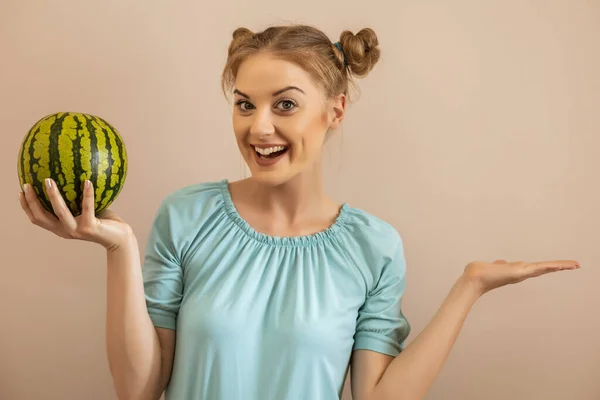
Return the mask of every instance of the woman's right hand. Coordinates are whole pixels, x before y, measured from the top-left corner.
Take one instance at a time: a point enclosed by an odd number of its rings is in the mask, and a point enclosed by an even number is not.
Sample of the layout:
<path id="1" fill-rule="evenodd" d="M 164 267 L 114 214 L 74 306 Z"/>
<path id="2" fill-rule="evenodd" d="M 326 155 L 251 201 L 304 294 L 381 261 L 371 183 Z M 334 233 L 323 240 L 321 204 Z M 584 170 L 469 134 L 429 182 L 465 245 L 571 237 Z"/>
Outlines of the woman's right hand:
<path id="1" fill-rule="evenodd" d="M 98 243 L 108 250 L 115 250 L 126 243 L 133 235 L 131 227 L 112 211 L 106 210 L 101 213 L 99 218 L 95 217 L 94 196 L 94 190 L 91 181 L 85 181 L 82 204 L 82 213 L 75 218 L 67 206 L 58 189 L 55 182 L 51 179 L 46 179 L 46 190 L 56 216 L 46 210 L 41 203 L 35 191 L 30 185 L 24 184 L 24 193 L 19 194 L 21 206 L 33 224 L 37 225 L 63 238 L 76 239 Z"/>

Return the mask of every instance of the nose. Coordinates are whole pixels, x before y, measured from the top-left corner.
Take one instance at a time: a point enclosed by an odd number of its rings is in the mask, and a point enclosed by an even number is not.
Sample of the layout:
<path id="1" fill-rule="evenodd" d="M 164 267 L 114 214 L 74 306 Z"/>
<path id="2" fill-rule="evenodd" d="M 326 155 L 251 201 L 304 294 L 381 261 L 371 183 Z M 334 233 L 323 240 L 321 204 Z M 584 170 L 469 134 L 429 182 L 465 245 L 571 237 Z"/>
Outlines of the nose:
<path id="1" fill-rule="evenodd" d="M 257 111 L 250 117 L 254 119 L 252 119 L 250 129 L 250 135 L 252 136 L 261 137 L 273 135 L 275 133 L 275 129 L 269 110 L 261 111 Z"/>

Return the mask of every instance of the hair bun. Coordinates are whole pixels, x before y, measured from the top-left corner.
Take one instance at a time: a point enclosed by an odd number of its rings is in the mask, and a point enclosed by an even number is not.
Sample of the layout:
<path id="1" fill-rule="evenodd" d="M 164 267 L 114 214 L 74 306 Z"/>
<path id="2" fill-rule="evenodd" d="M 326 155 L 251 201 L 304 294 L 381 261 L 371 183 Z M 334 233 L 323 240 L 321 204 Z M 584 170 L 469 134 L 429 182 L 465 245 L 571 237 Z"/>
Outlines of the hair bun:
<path id="1" fill-rule="evenodd" d="M 355 34 L 347 30 L 341 33 L 339 43 L 342 48 L 346 58 L 346 62 L 352 74 L 361 77 L 366 76 L 373 68 L 380 58 L 379 42 L 376 33 L 370 28 L 364 28 Z"/>
<path id="2" fill-rule="evenodd" d="M 246 28 L 241 27 L 235 30 L 232 35 L 232 40 L 229 46 L 228 50 L 228 54 L 231 54 L 237 50 L 241 45 L 249 40 L 254 37 L 254 32 Z"/>

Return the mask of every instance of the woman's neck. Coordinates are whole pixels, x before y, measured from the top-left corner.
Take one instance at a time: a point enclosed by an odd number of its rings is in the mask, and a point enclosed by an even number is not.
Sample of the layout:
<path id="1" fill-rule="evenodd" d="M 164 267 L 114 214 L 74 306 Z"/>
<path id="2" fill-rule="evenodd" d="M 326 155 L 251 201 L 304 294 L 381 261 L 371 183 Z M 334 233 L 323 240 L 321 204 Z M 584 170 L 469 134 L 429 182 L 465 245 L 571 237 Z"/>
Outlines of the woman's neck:
<path id="1" fill-rule="evenodd" d="M 250 178 L 232 183 L 230 189 L 233 201 L 240 215 L 256 230 L 280 236 L 293 236 L 314 233 L 326 229 L 335 221 L 339 212 L 339 206 L 324 193 L 321 177 L 307 176 L 309 174 L 301 174 L 282 184 L 274 186 Z"/>

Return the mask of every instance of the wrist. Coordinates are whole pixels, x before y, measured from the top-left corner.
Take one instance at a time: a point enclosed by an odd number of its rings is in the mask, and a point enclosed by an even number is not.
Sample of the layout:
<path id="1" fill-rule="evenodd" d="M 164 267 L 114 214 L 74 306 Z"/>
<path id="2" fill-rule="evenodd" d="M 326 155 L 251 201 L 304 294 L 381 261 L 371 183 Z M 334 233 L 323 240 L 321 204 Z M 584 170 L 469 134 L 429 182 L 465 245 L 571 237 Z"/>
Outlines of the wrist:
<path id="1" fill-rule="evenodd" d="M 121 239 L 117 242 L 105 247 L 107 251 L 107 253 L 112 254 L 116 253 L 129 252 L 133 249 L 137 251 L 138 249 L 138 244 L 137 239 L 135 235 L 130 228 L 126 233 L 124 233 Z"/>
<path id="2" fill-rule="evenodd" d="M 130 272 L 141 267 L 139 248 L 135 236 L 131 236 L 127 242 L 122 242 L 117 246 L 112 247 L 106 251 L 107 265 L 107 271 L 110 275 L 116 272 L 119 274 Z"/>
<path id="3" fill-rule="evenodd" d="M 485 293 L 485 292 L 477 279 L 475 279 L 471 276 L 469 274 L 463 273 L 458 279 L 455 285 L 458 290 L 463 293 L 474 302 Z"/>

